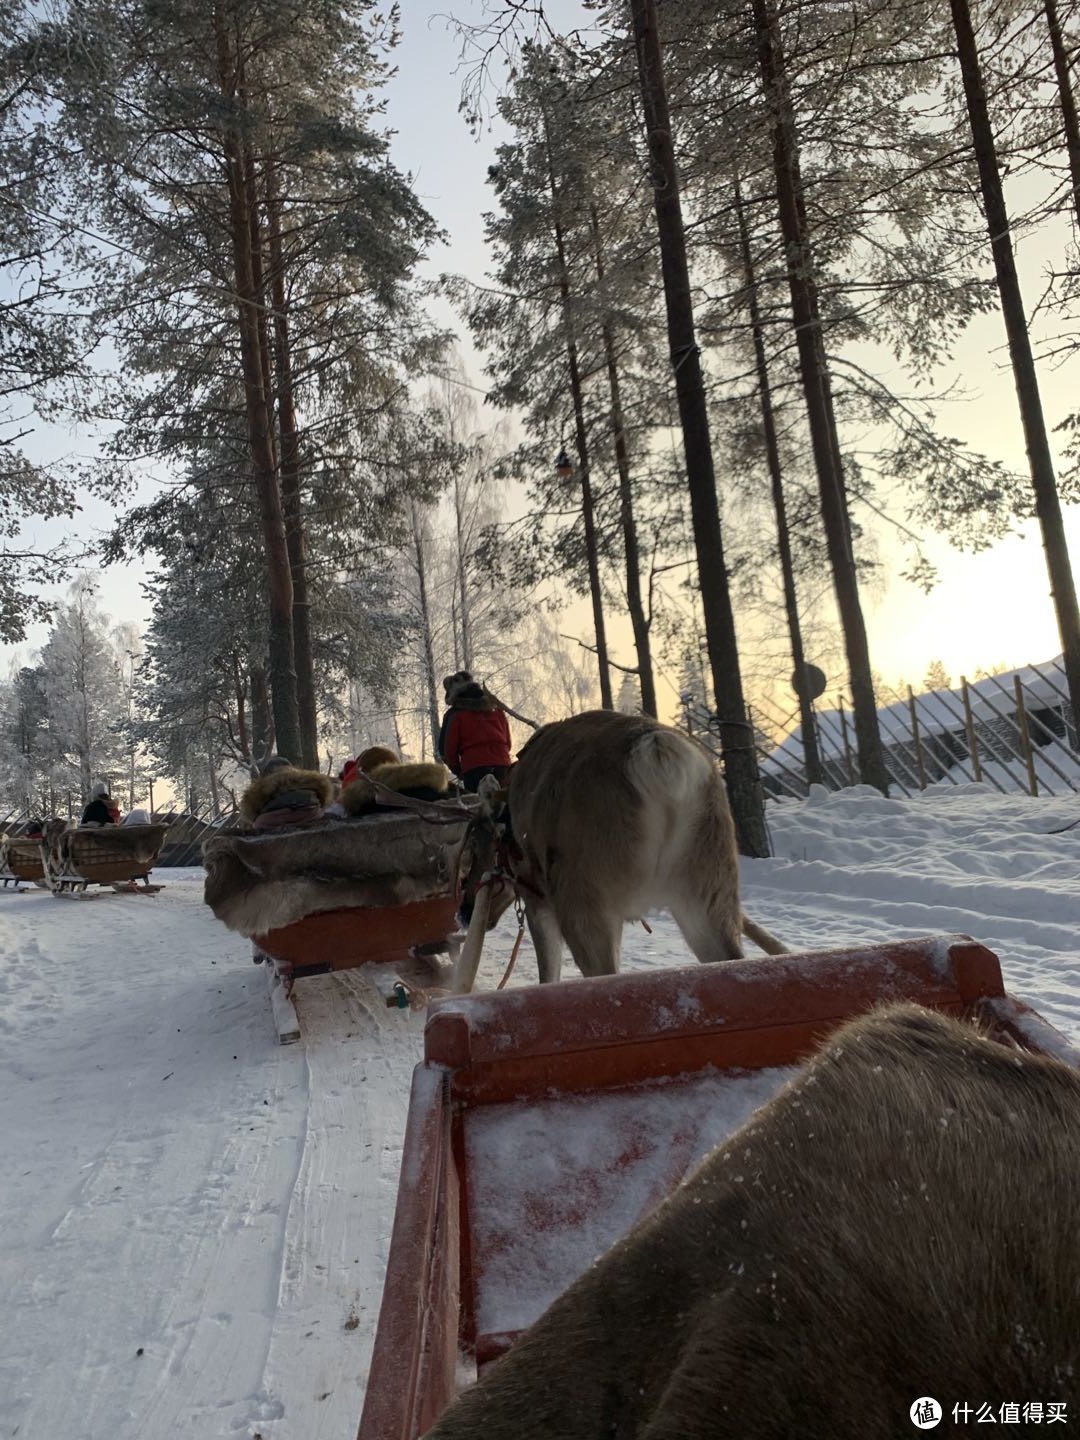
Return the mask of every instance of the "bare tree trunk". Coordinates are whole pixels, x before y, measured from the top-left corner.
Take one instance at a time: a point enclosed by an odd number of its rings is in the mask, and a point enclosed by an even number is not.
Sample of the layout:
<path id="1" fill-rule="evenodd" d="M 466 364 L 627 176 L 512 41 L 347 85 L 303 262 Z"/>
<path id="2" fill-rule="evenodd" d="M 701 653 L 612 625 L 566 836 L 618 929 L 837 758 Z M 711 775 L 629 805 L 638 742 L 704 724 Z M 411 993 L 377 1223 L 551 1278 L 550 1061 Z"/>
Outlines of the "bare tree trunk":
<path id="1" fill-rule="evenodd" d="M 628 609 L 634 636 L 642 712 L 654 718 L 658 717 L 656 694 L 651 654 L 650 617 L 646 612 L 642 592 L 637 531 L 633 500 L 633 491 L 621 398 L 621 388 L 613 332 L 604 307 L 605 319 L 601 327 L 611 398 L 611 424 L 620 490 L 620 518 L 623 537 Z M 598 281 L 602 287 L 605 274 L 602 239 L 595 205 L 590 204 L 590 216 Z"/>
<path id="2" fill-rule="evenodd" d="M 217 816 L 220 812 L 219 786 L 212 756 L 208 750 L 207 755 L 208 774 L 213 814 Z"/>
<path id="3" fill-rule="evenodd" d="M 610 675 L 599 565 L 597 536 L 579 360 L 571 314 L 569 273 L 562 227 L 557 214 L 558 191 L 546 114 L 544 120 L 545 147 L 552 203 L 553 227 L 559 270 L 560 293 L 566 336 L 567 358 L 575 425 L 575 440 L 578 457 L 578 478 L 580 483 L 587 568 L 593 614 L 602 708 L 614 709 Z"/>
<path id="4" fill-rule="evenodd" d="M 681 422 L 709 657 L 714 684 L 721 744 L 732 810 L 742 850 L 750 855 L 768 856 L 769 848 L 752 731 L 745 710 L 733 613 L 723 551 L 705 391 L 695 331 L 685 239 L 655 0 L 630 0 L 639 78 L 653 172 L 654 199 L 661 255 L 669 341 Z"/>
<path id="5" fill-rule="evenodd" d="M 247 721 L 246 708 L 247 694 L 239 656 L 234 653 L 232 657 L 233 666 L 234 692 L 236 708 L 237 737 L 243 758 L 250 767 L 252 761 L 251 740 Z"/>
<path id="6" fill-rule="evenodd" d="M 739 180 L 734 178 L 734 197 L 747 290 L 747 305 L 750 316 L 766 455 L 770 478 L 782 575 L 785 608 L 788 625 L 802 730 L 805 771 L 808 784 L 824 784 L 817 739 L 815 720 L 802 638 L 792 551 L 782 473 L 752 249 L 743 206 Z"/>
<path id="7" fill-rule="evenodd" d="M 973 26 L 967 0 L 950 0 L 974 149 L 979 169 L 984 207 L 1027 450 L 1033 488 L 1063 652 L 1064 666 L 1073 713 L 1080 716 L 1080 615 L 1031 345 L 1015 262 L 1006 207 Z"/>
<path id="8" fill-rule="evenodd" d="M 802 204 L 802 184 L 794 119 L 778 22 L 767 0 L 751 0 L 758 42 L 760 71 L 773 131 L 773 156 L 780 224 L 785 245 L 793 318 L 828 550 L 847 657 L 861 780 L 888 793 L 888 774 L 879 730 L 866 630 L 860 600 L 828 367 L 814 282 L 814 265 Z"/>
<path id="9" fill-rule="evenodd" d="M 1074 208 L 1080 225 L 1080 121 L 1072 88 L 1070 69 L 1070 60 L 1059 19 L 1056 0 L 1044 0 L 1044 7 L 1052 48 L 1069 163 Z"/>
<path id="10" fill-rule="evenodd" d="M 258 215 L 251 213 L 250 198 L 254 191 L 254 177 L 249 173 L 236 132 L 227 127 L 222 134 L 227 173 L 239 337 L 253 478 L 259 505 L 267 570 L 270 613 L 269 634 L 269 673 L 277 741 L 282 753 L 295 762 L 301 754 L 293 649 L 292 610 L 292 582 L 274 446 L 268 368 L 265 364 L 258 317 L 263 312 L 264 298 L 255 283 L 253 236 L 258 234 Z M 215 12 L 221 92 L 228 101 L 236 100 L 241 79 L 220 11 Z"/>
<path id="11" fill-rule="evenodd" d="M 458 612 L 461 642 L 461 663 L 459 667 L 471 671 L 472 665 L 472 637 L 466 566 L 466 552 L 467 538 L 465 531 L 463 510 L 467 499 L 467 489 L 463 489 L 460 475 L 455 472 L 454 483 L 455 517 L 457 552 L 456 558 L 457 564 Z"/>
<path id="12" fill-rule="evenodd" d="M 262 666 L 251 664 L 249 668 L 249 679 L 251 699 L 251 749 L 252 763 L 257 766 L 263 762 L 273 751 L 274 742 L 266 671 Z"/>
<path id="13" fill-rule="evenodd" d="M 318 723 L 306 562 L 306 541 L 302 509 L 300 441 L 296 416 L 281 228 L 280 206 L 273 160 L 266 161 L 266 192 L 271 290 L 273 308 L 277 411 L 280 440 L 280 482 L 293 589 L 292 621 L 302 762 L 306 767 L 318 767 Z"/>
<path id="14" fill-rule="evenodd" d="M 415 500 L 410 502 L 421 626 L 422 662 L 433 753 L 437 753 L 440 728 L 440 720 L 436 682 L 434 647 L 427 587 L 427 563 L 422 531 L 422 519 L 417 504 Z"/>

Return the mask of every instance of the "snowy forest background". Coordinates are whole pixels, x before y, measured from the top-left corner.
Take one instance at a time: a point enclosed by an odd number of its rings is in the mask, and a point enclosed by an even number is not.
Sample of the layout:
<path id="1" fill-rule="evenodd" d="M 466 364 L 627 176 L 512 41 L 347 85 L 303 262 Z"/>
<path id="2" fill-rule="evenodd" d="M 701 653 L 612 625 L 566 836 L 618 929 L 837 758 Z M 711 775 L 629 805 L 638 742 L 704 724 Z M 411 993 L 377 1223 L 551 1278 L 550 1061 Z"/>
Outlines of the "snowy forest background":
<path id="1" fill-rule="evenodd" d="M 1078 8 L 1051 0 L 735 4 L 598 1 L 561 35 L 543 7 L 487 4 L 461 22 L 465 123 L 504 135 L 490 173 L 488 280 L 429 276 L 422 262 L 439 236 L 409 177 L 392 164 L 380 103 L 409 13 L 367 1 L 15 0 L 0 29 L 0 637 L 15 644 L 45 620 L 49 638 L 0 681 L 0 794 L 48 812 L 103 777 L 127 806 L 145 801 L 151 779 L 217 810 L 272 747 L 323 769 L 378 741 L 419 759 L 432 754 L 444 673 L 471 667 L 519 711 L 541 722 L 602 702 L 673 718 L 681 693 L 717 705 L 730 754 L 748 700 L 771 735 L 809 715 L 808 657 L 852 697 L 862 778 L 880 784 L 872 746 L 874 703 L 895 698 L 867 650 L 860 600 L 895 569 L 932 586 L 925 536 L 985 548 L 1037 514 L 1048 551 L 1074 711 L 1080 694 L 1080 635 L 1059 506 L 1078 500 L 1080 412 L 1058 418 L 1052 462 L 1032 365 L 1076 365 L 1080 151 L 1073 77 Z M 970 322 L 1004 306 L 1032 470 L 1020 474 L 951 435 L 943 376 Z M 692 281 L 693 345 L 672 342 L 672 217 L 656 214 L 661 100 L 670 105 L 682 205 L 680 241 Z M 104 614 L 95 588 L 102 567 L 134 556 L 146 564 L 147 627 Z M 1057 257 L 1018 322 L 1004 252 L 1034 235 Z M 78 519 L 86 495 L 113 507 L 112 532 L 89 544 Z M 69 518 L 71 540 L 39 547 L 35 521 Z M 699 372 L 704 418 L 689 432 L 686 385 Z M 664 74 L 649 60 L 649 26 L 658 22 Z M 470 372 L 453 330 L 482 357 L 483 376 Z M 723 541 L 704 504 L 713 471 Z M 725 640 L 725 604 L 738 622 L 738 652 Z"/>

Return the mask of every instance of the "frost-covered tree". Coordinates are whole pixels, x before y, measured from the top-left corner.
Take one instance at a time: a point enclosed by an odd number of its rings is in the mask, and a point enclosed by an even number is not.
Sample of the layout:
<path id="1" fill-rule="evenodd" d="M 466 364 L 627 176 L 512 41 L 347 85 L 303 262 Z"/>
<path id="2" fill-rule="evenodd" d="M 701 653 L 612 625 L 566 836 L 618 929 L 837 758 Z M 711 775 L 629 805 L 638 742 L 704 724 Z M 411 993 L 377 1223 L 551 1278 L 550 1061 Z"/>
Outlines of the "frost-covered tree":
<path id="1" fill-rule="evenodd" d="M 626 672 L 621 678 L 616 707 L 621 713 L 629 715 L 640 714 L 642 710 L 640 687 L 636 676 Z"/>
<path id="2" fill-rule="evenodd" d="M 61 779 L 78 789 L 85 802 L 95 779 L 111 783 L 123 778 L 125 766 L 123 687 L 115 652 L 110 640 L 110 622 L 97 601 L 94 577 L 84 573 L 70 587 L 67 601 L 58 606 L 49 637 L 41 652 L 41 683 L 47 706 L 49 745 Z"/>
<path id="3" fill-rule="evenodd" d="M 65 203 L 65 166 L 79 145 L 78 137 L 58 125 L 42 98 L 37 58 L 24 42 L 37 23 L 36 7 L 21 0 L 10 0 L 0 30 L 0 643 L 23 640 L 28 621 L 46 618 L 49 609 L 37 587 L 59 579 L 65 558 L 62 548 L 35 540 L 32 522 L 73 515 L 76 507 L 74 476 L 64 465 L 46 459 L 41 429 L 73 403 L 76 383 L 85 379 L 85 355 L 92 347 L 86 314 L 77 294 L 85 274 L 86 255 L 76 218 Z"/>
<path id="4" fill-rule="evenodd" d="M 930 662 L 922 683 L 924 691 L 935 691 L 951 688 L 951 678 L 946 671 L 943 661 L 938 658 Z"/>

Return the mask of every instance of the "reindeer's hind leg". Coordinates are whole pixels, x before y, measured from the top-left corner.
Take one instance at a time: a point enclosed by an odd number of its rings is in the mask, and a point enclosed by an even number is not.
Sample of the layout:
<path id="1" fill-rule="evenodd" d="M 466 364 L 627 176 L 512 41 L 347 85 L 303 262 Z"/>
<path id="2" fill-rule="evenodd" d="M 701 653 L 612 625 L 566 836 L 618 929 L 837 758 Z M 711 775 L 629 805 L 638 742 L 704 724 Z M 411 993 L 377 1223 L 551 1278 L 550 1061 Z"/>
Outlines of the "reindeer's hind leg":
<path id="1" fill-rule="evenodd" d="M 559 906 L 562 919 L 561 927 L 575 963 L 585 976 L 610 975 L 618 972 L 620 959 L 623 922 L 622 915 L 605 912 L 596 898 L 577 893 L 574 898 L 572 906 L 564 903 Z"/>
<path id="2" fill-rule="evenodd" d="M 547 902 L 527 894 L 524 903 L 526 920 L 533 945 L 536 953 L 540 983 L 557 982 L 561 977 L 563 945 L 563 937 L 553 910 Z"/>
<path id="3" fill-rule="evenodd" d="M 688 946 L 699 961 L 705 963 L 742 958 L 741 929 L 741 916 L 737 906 L 732 914 L 729 907 L 715 902 L 711 905 L 697 897 L 682 897 L 671 905 L 672 914 Z"/>

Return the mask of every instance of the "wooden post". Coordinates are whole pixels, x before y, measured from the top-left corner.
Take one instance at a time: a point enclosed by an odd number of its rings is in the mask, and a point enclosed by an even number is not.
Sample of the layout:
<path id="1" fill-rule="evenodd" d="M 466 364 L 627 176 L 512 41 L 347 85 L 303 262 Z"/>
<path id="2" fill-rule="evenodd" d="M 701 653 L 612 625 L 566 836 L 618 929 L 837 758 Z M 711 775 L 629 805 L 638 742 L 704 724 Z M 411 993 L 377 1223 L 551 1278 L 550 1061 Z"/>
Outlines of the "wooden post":
<path id="1" fill-rule="evenodd" d="M 970 757 L 972 762 L 974 778 L 976 782 L 981 783 L 983 778 L 981 764 L 979 757 L 977 739 L 969 697 L 968 683 L 965 677 L 961 676 L 962 694 L 966 731 Z"/>
<path id="2" fill-rule="evenodd" d="M 920 789 L 924 791 L 927 787 L 927 782 L 923 756 L 920 735 L 917 712 L 912 688 L 909 684 L 907 688 L 910 717 L 915 751 L 917 772 Z"/>
<path id="3" fill-rule="evenodd" d="M 1022 746 L 1027 767 L 1031 796 L 1037 796 L 1039 792 L 1033 752 L 1019 674 L 1014 679 L 1017 721 L 1019 726 Z"/>
<path id="4" fill-rule="evenodd" d="M 150 815 L 151 821 L 153 820 L 154 810 L 153 787 L 154 783 L 152 778 L 148 779 L 149 795 L 149 799 Z"/>
<path id="5" fill-rule="evenodd" d="M 855 784 L 853 765 L 853 759 L 850 744 L 847 722 L 842 697 L 838 696 L 837 703 L 841 724 L 847 774 L 849 786 Z"/>

